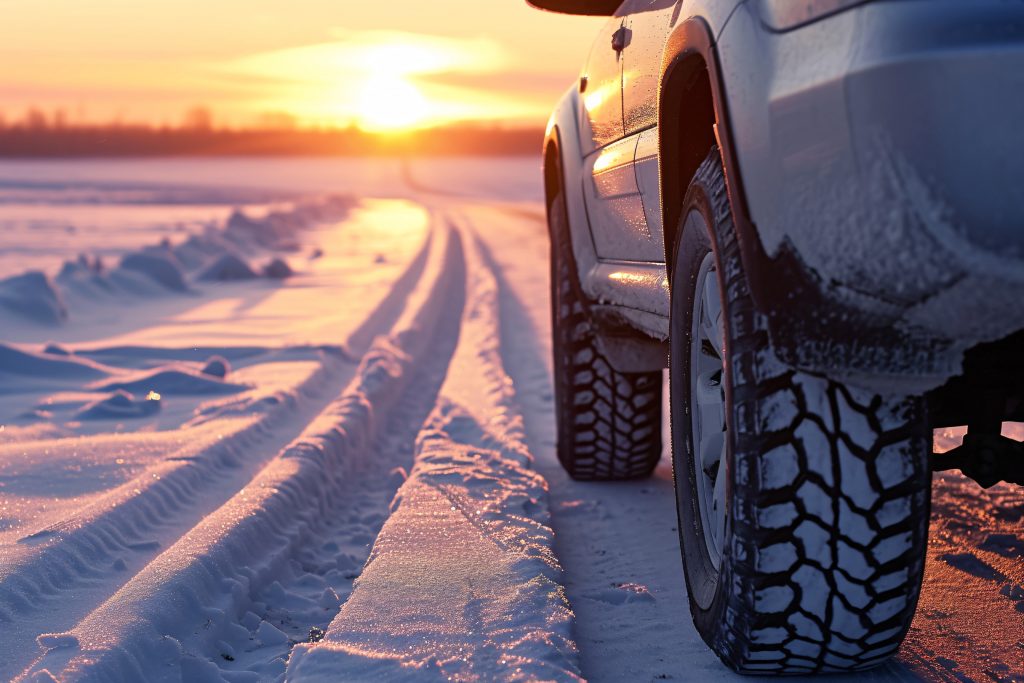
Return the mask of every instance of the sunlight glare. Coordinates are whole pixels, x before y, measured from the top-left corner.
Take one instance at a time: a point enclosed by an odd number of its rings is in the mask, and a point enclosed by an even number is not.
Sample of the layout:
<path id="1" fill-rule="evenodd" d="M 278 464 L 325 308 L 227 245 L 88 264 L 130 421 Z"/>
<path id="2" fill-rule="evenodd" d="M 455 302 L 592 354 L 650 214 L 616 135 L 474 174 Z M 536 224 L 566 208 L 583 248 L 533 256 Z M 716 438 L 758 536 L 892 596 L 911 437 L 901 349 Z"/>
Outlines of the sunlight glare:
<path id="1" fill-rule="evenodd" d="M 259 101 L 263 111 L 287 111 L 301 122 L 331 126 L 355 125 L 369 132 L 395 132 L 467 120 L 520 119 L 534 114 L 533 104 L 524 106 L 520 96 L 463 84 L 463 80 L 471 84 L 508 66 L 508 60 L 500 45 L 487 38 L 461 38 L 392 31 L 336 31 L 337 40 L 251 54 L 224 64 L 218 68 L 233 76 L 266 79 L 279 84 L 270 97 Z"/>
<path id="2" fill-rule="evenodd" d="M 430 114 L 427 100 L 416 86 L 401 76 L 393 73 L 379 73 L 367 79 L 363 86 L 358 98 L 357 121 L 360 128 L 369 131 L 387 132 L 415 127 L 424 123 Z"/>

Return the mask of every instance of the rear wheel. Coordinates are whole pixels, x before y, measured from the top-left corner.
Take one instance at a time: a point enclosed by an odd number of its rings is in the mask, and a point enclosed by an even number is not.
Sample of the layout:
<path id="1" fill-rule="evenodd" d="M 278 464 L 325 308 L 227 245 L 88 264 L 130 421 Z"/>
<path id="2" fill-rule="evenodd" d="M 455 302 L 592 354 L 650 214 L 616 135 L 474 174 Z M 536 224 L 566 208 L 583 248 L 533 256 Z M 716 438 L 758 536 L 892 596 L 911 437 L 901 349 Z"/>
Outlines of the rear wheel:
<path id="1" fill-rule="evenodd" d="M 930 435 L 920 398 L 874 395 L 831 379 L 805 374 L 780 362 L 774 354 L 763 317 L 754 306 L 737 244 L 718 151 L 714 148 L 696 174 L 685 197 L 672 274 L 670 382 L 673 450 L 682 547 L 691 611 L 698 631 L 725 663 L 743 673 L 798 673 L 858 670 L 876 665 L 896 652 L 913 618 L 924 567 L 930 488 Z"/>
<path id="2" fill-rule="evenodd" d="M 548 215 L 551 238 L 551 292 L 554 377 L 559 461 L 573 478 L 583 480 L 614 480 L 648 476 L 659 461 L 662 447 L 661 434 L 662 372 L 623 373 L 616 371 L 602 352 L 588 312 L 588 303 L 580 288 L 570 240 L 564 195 L 561 190 L 550 200 Z"/>

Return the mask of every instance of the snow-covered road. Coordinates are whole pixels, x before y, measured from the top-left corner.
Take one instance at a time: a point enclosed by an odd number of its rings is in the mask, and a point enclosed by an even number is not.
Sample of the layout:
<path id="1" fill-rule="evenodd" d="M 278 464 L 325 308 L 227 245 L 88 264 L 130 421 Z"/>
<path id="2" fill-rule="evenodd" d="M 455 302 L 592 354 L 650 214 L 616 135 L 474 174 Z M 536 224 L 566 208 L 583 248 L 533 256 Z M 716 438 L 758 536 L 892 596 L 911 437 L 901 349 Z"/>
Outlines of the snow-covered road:
<path id="1" fill-rule="evenodd" d="M 680 565 L 671 469 L 666 457 L 651 480 L 610 485 L 573 482 L 559 468 L 554 450 L 548 302 L 548 244 L 532 166 L 490 165 L 469 173 L 448 168 L 379 169 L 360 180 L 361 200 L 299 202 L 270 216 L 208 231 L 188 248 L 181 239 L 137 254 L 177 264 L 184 293 L 167 294 L 172 275 L 156 283 L 129 267 L 97 269 L 87 261 L 56 283 L 66 320 L 58 325 L 0 306 L 0 611 L 0 678 L 47 681 L 591 680 L 595 681 L 734 680 L 702 643 L 690 623 Z M 1004 485 L 985 492 L 956 473 L 936 477 L 929 564 L 920 609 L 907 642 L 894 662 L 857 680 L 1024 680 L 1024 494 Z M 222 276 L 282 255 L 295 273 L 286 279 Z M 28 294 L 45 305 L 49 293 L 29 283 Z M 459 193 L 443 182 L 455 175 L 463 180 Z"/>

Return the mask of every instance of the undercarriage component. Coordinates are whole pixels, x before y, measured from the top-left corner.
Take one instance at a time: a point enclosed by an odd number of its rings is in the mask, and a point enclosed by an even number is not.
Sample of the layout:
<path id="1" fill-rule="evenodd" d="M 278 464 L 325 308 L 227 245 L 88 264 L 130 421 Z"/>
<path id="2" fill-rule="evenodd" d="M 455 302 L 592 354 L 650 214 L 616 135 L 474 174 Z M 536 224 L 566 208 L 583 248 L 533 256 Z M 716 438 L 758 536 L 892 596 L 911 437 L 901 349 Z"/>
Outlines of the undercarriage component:
<path id="1" fill-rule="evenodd" d="M 965 354 L 962 375 L 954 378 L 928 396 L 932 426 L 938 428 L 967 424 L 968 430 L 962 445 L 945 453 L 932 455 L 932 471 L 958 470 L 986 489 L 1002 481 L 1024 485 L 1024 444 L 1000 435 L 1003 422 L 1024 422 L 1024 330 L 1003 339 L 976 346 Z"/>
<path id="2" fill-rule="evenodd" d="M 1024 485 L 1024 444 L 999 434 L 970 432 L 965 435 L 962 445 L 947 452 L 933 455 L 932 465 L 933 471 L 959 470 L 966 476 L 974 480 L 984 488 L 989 488 L 1002 481 Z"/>

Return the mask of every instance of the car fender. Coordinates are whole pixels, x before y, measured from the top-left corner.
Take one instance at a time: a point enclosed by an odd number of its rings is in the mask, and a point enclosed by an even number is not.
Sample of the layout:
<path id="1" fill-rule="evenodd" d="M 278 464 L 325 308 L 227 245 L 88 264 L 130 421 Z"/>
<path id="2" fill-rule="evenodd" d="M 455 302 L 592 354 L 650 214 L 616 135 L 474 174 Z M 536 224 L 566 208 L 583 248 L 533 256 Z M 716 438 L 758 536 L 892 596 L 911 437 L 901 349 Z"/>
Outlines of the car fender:
<path id="1" fill-rule="evenodd" d="M 591 233 L 584 199 L 583 158 L 578 126 L 580 107 L 579 94 L 576 87 L 572 87 L 563 96 L 551 115 L 546 129 L 544 149 L 548 150 L 551 144 L 555 146 L 570 226 L 570 237 L 580 282 L 585 294 L 592 299 L 596 298 L 594 291 L 588 291 L 588 274 L 594 269 L 598 262 L 595 245 Z"/>

